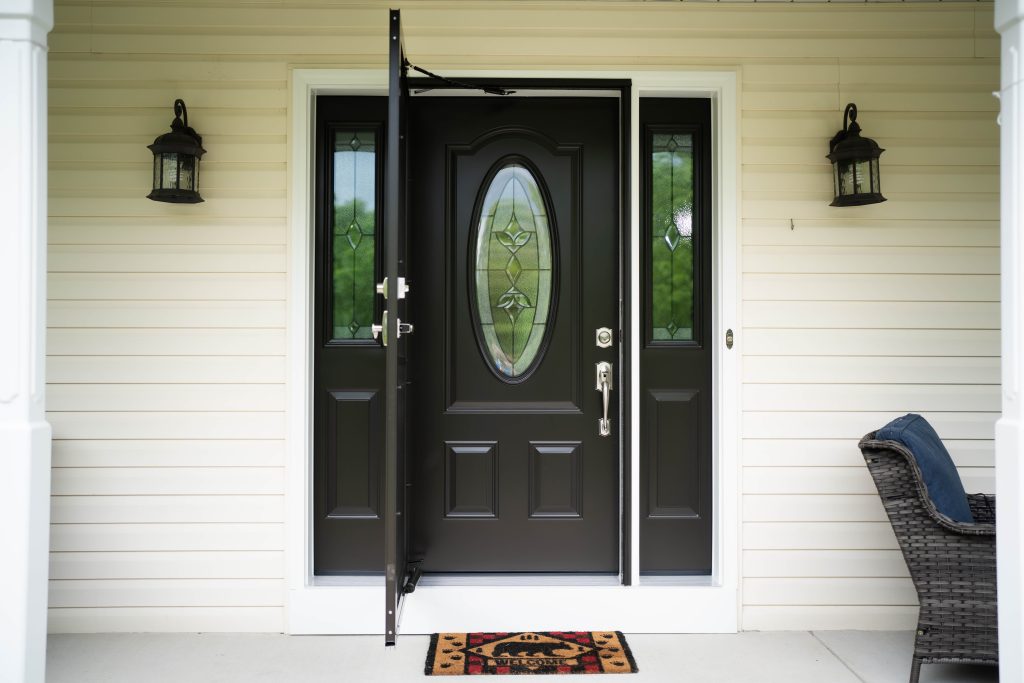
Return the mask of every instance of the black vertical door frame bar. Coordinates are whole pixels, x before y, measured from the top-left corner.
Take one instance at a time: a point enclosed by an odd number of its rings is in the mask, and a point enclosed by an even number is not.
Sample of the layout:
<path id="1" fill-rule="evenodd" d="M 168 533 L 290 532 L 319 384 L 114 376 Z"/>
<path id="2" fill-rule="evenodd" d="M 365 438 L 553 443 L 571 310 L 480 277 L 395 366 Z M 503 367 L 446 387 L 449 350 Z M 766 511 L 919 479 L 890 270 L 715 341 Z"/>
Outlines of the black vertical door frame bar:
<path id="1" fill-rule="evenodd" d="M 386 250 L 385 275 L 387 279 L 386 308 L 388 312 L 384 333 L 386 337 L 385 434 L 385 646 L 396 645 L 406 570 L 405 566 L 406 520 L 404 509 L 405 484 L 400 449 L 404 442 L 400 430 L 405 429 L 399 414 L 403 378 L 399 374 L 399 277 L 405 274 L 399 272 L 404 250 L 402 223 L 405 219 L 405 185 L 403 155 L 405 150 L 402 127 L 404 116 L 404 53 L 399 10 L 391 10 L 389 25 L 389 89 L 385 185 L 385 236 Z"/>
<path id="2" fill-rule="evenodd" d="M 632 457 L 632 392 L 631 353 L 633 342 L 633 331 L 630 324 L 633 308 L 631 242 L 631 130 L 632 82 L 628 81 L 620 86 L 620 206 L 619 233 L 620 237 L 619 262 L 620 292 L 619 343 L 620 412 L 619 419 L 620 429 L 621 499 L 621 584 L 627 586 L 632 585 Z"/>

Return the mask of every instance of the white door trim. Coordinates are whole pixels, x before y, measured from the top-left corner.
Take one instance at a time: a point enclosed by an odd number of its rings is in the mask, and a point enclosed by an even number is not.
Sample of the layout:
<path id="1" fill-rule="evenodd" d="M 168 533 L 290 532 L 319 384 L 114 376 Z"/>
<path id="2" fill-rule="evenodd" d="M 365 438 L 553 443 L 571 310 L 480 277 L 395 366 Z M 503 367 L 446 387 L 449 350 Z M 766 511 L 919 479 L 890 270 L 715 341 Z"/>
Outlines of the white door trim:
<path id="1" fill-rule="evenodd" d="M 1021 457 L 1024 452 L 1024 364 L 1021 351 L 1022 325 L 1024 321 L 1024 228 L 1024 205 L 1019 197 L 1024 175 L 1024 58 L 1024 7 L 1019 1 L 997 0 L 995 6 L 995 27 L 1001 35 L 1001 143 L 1001 270 L 1001 366 L 1002 414 L 995 426 L 997 518 L 999 523 L 996 552 L 997 560 L 999 656 L 1000 679 L 1005 681 L 1024 680 L 1024 591 L 1021 580 L 1024 563 L 1024 503 L 1020 497 L 1024 487 L 1024 467 Z"/>
<path id="2" fill-rule="evenodd" d="M 724 347 L 725 330 L 740 331 L 739 152 L 738 80 L 736 71 L 535 71 L 457 70 L 445 75 L 464 78 L 628 79 L 632 82 L 630 162 L 631 214 L 630 218 L 632 318 L 628 323 L 633 331 L 640 328 L 640 158 L 639 102 L 642 96 L 710 97 L 712 105 L 714 196 L 714 288 L 713 371 L 714 393 L 713 485 L 714 495 L 713 573 L 709 578 L 671 583 L 641 581 L 639 574 L 639 421 L 640 401 L 639 343 L 634 343 L 631 358 L 632 488 L 632 586 L 498 585 L 423 585 L 407 598 L 402 627 L 404 633 L 551 628 L 588 629 L 610 624 L 619 630 L 649 632 L 736 632 L 739 623 L 741 414 L 740 339 L 731 351 Z M 312 436 L 313 204 L 312 200 L 315 99 L 317 95 L 381 95 L 387 92 L 387 70 L 297 69 L 291 70 L 291 105 L 289 111 L 289 224 L 288 400 L 286 472 L 286 628 L 289 633 L 383 633 L 384 582 L 321 580 L 312 575 Z"/>

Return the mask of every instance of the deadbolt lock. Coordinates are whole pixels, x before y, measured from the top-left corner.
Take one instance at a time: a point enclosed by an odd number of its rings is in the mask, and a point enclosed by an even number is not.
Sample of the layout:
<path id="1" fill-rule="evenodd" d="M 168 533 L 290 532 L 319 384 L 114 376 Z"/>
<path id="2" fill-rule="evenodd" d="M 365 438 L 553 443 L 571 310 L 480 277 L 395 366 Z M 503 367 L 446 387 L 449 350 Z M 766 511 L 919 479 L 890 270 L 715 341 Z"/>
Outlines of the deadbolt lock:
<path id="1" fill-rule="evenodd" d="M 613 342 L 613 333 L 611 329 L 607 327 L 601 327 L 596 330 L 596 346 L 599 348 L 608 348 L 612 346 Z"/>
<path id="2" fill-rule="evenodd" d="M 397 278 L 398 286 L 398 299 L 404 299 L 408 293 L 410 288 L 407 280 L 403 277 Z M 388 279 L 386 276 L 383 281 L 375 285 L 376 293 L 382 295 L 386 299 L 388 295 Z"/>

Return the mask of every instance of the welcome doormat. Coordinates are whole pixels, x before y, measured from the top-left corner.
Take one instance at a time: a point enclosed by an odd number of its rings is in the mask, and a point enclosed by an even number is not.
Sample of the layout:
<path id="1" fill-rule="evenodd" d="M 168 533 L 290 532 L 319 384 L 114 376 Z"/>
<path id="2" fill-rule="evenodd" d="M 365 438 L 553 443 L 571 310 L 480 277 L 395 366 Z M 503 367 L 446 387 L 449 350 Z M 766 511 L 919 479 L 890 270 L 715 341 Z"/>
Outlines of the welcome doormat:
<path id="1" fill-rule="evenodd" d="M 432 635 L 425 667 L 426 675 L 546 674 L 569 674 L 634 673 L 638 670 L 632 654 L 622 633 L 617 631 L 572 632 L 567 631 L 536 632 L 462 633 L 441 633 Z"/>

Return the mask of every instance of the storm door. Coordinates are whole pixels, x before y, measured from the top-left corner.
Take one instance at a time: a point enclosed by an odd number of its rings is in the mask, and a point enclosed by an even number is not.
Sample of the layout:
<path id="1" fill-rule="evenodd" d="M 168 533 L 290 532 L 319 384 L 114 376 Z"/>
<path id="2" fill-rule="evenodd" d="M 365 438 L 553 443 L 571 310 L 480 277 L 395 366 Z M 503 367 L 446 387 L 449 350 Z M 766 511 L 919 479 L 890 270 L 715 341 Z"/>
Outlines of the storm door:
<path id="1" fill-rule="evenodd" d="M 408 102 L 398 11 L 390 13 L 391 63 L 388 97 L 320 97 L 317 101 L 316 129 L 315 306 L 313 395 L 314 415 L 314 573 L 318 575 L 383 575 L 386 588 L 385 623 L 387 644 L 394 644 L 403 594 L 413 588 L 409 580 L 414 566 L 406 561 L 407 527 L 406 429 L 409 339 L 411 332 L 406 254 L 406 190 L 408 175 L 405 113 Z"/>
<path id="2" fill-rule="evenodd" d="M 616 97 L 532 97 L 460 96 L 450 93 L 444 97 L 412 97 L 410 111 L 411 140 L 410 261 L 416 319 L 412 364 L 410 428 L 411 506 L 411 554 L 431 573 L 522 572 L 618 573 L 620 566 L 619 358 L 620 100 Z"/>
<path id="3" fill-rule="evenodd" d="M 405 57 L 399 10 L 391 10 L 389 16 L 389 79 L 387 129 L 387 153 L 384 178 L 385 214 L 384 234 L 385 240 L 384 279 L 377 287 L 377 293 L 382 295 L 385 310 L 375 331 L 385 348 L 384 433 L 384 503 L 385 645 L 396 644 L 404 594 L 414 589 L 415 582 L 407 583 L 411 568 L 407 563 L 407 451 L 406 428 L 408 397 L 407 384 L 409 344 L 407 339 L 414 329 L 409 320 L 408 294 L 407 230 L 408 136 L 407 131 L 408 97 Z"/>

